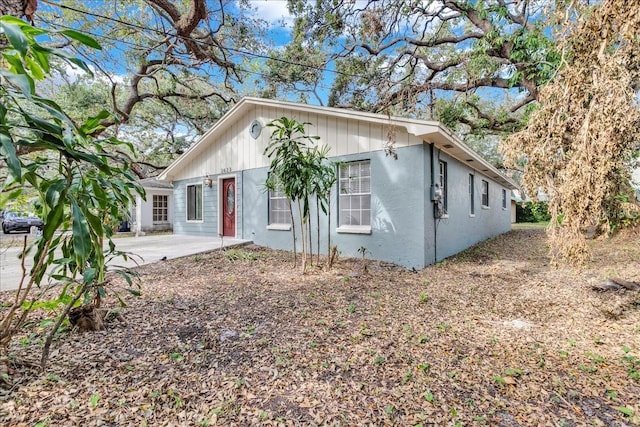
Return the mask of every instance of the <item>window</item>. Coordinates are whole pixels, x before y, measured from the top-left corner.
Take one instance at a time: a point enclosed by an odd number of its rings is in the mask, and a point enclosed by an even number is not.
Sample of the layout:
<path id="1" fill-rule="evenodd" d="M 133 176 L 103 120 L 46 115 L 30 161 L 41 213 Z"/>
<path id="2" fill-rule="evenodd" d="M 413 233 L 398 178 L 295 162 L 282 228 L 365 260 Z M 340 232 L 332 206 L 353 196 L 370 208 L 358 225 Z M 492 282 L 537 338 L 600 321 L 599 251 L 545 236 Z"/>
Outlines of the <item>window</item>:
<path id="1" fill-rule="evenodd" d="M 444 210 L 446 215 L 448 207 L 447 198 L 448 200 L 447 193 L 447 163 L 443 161 L 439 161 L 439 187 L 442 191 L 442 201 Z"/>
<path id="2" fill-rule="evenodd" d="M 482 180 L 482 206 L 485 207 L 489 207 L 489 185 L 488 181 Z"/>
<path id="3" fill-rule="evenodd" d="M 370 228 L 371 222 L 371 187 L 370 164 L 369 160 L 345 163 L 339 166 L 339 227 L 365 227 Z"/>
<path id="4" fill-rule="evenodd" d="M 202 221 L 203 216 L 202 209 L 202 184 L 198 184 L 194 185 L 187 185 L 187 193 L 186 197 L 187 207 L 187 221 Z"/>
<path id="5" fill-rule="evenodd" d="M 155 224 L 168 222 L 168 195 L 153 195 L 152 203 L 153 205 L 153 223 Z"/>
<path id="6" fill-rule="evenodd" d="M 289 200 L 284 194 L 283 192 L 277 190 L 273 191 L 269 191 L 269 225 L 279 224 L 290 225 L 291 221 L 290 205 Z"/>
<path id="7" fill-rule="evenodd" d="M 475 213 L 474 189 L 474 176 L 473 174 L 469 174 L 469 191 L 470 211 L 470 215 L 474 215 Z"/>
<path id="8" fill-rule="evenodd" d="M 502 189 L 502 208 L 505 209 L 507 208 L 507 193 L 505 189 Z"/>

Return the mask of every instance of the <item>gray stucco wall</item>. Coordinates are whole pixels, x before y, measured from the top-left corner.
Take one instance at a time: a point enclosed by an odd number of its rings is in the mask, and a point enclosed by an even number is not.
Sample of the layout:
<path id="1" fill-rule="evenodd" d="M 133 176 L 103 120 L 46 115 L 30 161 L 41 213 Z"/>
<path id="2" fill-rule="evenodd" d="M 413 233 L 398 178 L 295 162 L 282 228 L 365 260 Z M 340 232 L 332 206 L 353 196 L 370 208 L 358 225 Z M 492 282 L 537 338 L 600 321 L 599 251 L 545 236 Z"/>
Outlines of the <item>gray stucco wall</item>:
<path id="1" fill-rule="evenodd" d="M 510 191 L 480 173 L 452 158 L 445 153 L 440 153 L 435 149 L 434 158 L 436 166 L 438 160 L 446 161 L 447 165 L 448 204 L 447 215 L 440 219 L 434 219 L 432 214 L 429 215 L 425 227 L 428 231 L 425 235 L 425 265 L 440 261 L 490 237 L 506 232 L 511 229 L 510 210 Z M 489 208 L 482 207 L 482 180 L 489 182 Z M 469 193 L 469 174 L 474 174 L 474 215 L 470 215 L 471 205 Z M 507 191 L 507 209 L 502 208 L 502 189 Z"/>
<path id="2" fill-rule="evenodd" d="M 398 160 L 386 156 L 380 151 L 359 155 L 336 157 L 331 161 L 340 161 L 371 160 L 371 234 L 337 233 L 336 228 L 338 219 L 337 190 L 332 193 L 331 208 L 331 244 L 337 246 L 341 256 L 357 257 L 361 256 L 357 249 L 365 246 L 367 258 L 384 260 L 410 267 L 423 267 L 424 257 L 423 225 L 424 207 L 424 176 L 421 172 L 424 166 L 423 146 L 413 146 L 399 150 L 400 154 Z M 244 239 L 251 239 L 257 244 L 279 249 L 290 249 L 292 244 L 292 231 L 268 229 L 268 198 L 264 190 L 264 183 L 267 176 L 267 168 L 243 171 L 244 179 L 245 213 L 243 217 Z M 321 214 L 320 249 L 323 254 L 327 252 L 327 217 Z M 314 236 L 314 254 L 316 251 L 316 218 L 314 213 L 312 224 Z M 297 230 L 297 245 L 300 250 L 299 230 Z"/>
<path id="3" fill-rule="evenodd" d="M 358 248 L 365 247 L 367 258 L 388 261 L 408 267 L 420 268 L 443 259 L 489 237 L 508 231 L 510 227 L 510 209 L 502 209 L 501 200 L 503 187 L 464 164 L 436 150 L 432 159 L 429 144 L 399 148 L 397 161 L 380 151 L 332 158 L 333 161 L 371 160 L 371 234 L 338 233 L 336 229 L 338 220 L 337 183 L 331 199 L 331 244 L 336 245 L 342 256 L 359 257 Z M 268 168 L 257 168 L 232 173 L 237 183 L 237 237 L 273 248 L 290 250 L 292 246 L 291 230 L 268 230 L 268 196 L 264 189 Z M 202 222 L 186 222 L 186 184 L 203 182 L 200 178 L 174 182 L 174 233 L 181 234 L 217 235 L 218 223 L 218 185 L 203 188 L 204 217 Z M 438 153 L 440 160 L 447 161 L 448 187 L 448 215 L 442 219 L 434 219 L 431 197 L 431 165 L 433 161 L 437 167 Z M 481 205 L 481 179 L 490 182 L 490 209 L 483 209 Z M 468 187 L 469 173 L 475 174 L 475 215 L 471 217 Z M 321 214 L 320 249 L 323 254 L 327 252 L 327 217 Z M 316 251 L 316 218 L 313 210 L 312 223 L 314 238 L 314 254 Z M 300 234 L 297 228 L 297 247 L 300 251 Z M 219 177 L 212 176 L 215 183 Z"/>

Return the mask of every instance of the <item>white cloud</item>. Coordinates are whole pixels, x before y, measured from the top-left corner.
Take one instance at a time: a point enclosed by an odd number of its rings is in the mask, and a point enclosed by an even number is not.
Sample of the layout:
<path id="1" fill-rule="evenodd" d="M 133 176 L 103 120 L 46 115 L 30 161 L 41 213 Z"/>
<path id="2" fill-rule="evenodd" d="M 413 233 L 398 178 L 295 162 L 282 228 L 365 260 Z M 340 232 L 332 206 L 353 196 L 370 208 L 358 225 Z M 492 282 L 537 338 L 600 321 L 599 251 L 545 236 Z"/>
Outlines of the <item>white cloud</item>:
<path id="1" fill-rule="evenodd" d="M 87 76 L 91 80 L 90 76 L 82 69 L 74 65 L 68 63 L 64 63 L 60 70 L 54 70 L 52 74 L 52 78 L 54 82 L 62 83 L 63 80 L 69 83 L 73 83 L 82 78 Z M 124 84 L 127 76 L 112 73 L 109 78 L 103 73 L 90 63 L 86 65 L 93 74 L 93 81 L 99 81 L 110 84 L 112 82 L 120 84 Z"/>
<path id="2" fill-rule="evenodd" d="M 290 24 L 293 20 L 293 16 L 289 13 L 288 6 L 288 2 L 285 0 L 253 0 L 251 3 L 255 10 L 256 17 L 264 20 L 270 23 L 280 23 L 284 22 Z"/>

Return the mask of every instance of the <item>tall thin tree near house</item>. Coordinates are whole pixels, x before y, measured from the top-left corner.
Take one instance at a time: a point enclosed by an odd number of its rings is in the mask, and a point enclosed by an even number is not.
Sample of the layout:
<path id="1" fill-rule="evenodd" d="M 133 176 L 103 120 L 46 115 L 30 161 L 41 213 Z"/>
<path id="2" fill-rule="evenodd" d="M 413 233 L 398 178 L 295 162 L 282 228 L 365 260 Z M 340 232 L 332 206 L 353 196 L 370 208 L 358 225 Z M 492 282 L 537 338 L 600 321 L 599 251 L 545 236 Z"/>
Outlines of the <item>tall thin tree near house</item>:
<path id="1" fill-rule="evenodd" d="M 307 135 L 305 127 L 311 124 L 284 117 L 271 121 L 268 126 L 274 128 L 271 135 L 271 140 L 264 152 L 271 160 L 266 186 L 268 190 L 281 189 L 284 194 L 293 204 L 297 205 L 302 256 L 302 270 L 305 271 L 307 266 L 307 254 L 312 251 L 312 233 L 310 224 L 311 198 L 316 195 L 319 202 L 316 208 L 326 211 L 327 188 L 332 185 L 327 183 L 335 179 L 335 174 L 332 168 L 327 165 L 326 155 L 328 151 L 328 147 L 309 146 L 317 141 L 320 137 Z M 292 217 L 292 234 L 294 253 L 294 266 L 295 262 L 296 239 L 295 223 Z"/>

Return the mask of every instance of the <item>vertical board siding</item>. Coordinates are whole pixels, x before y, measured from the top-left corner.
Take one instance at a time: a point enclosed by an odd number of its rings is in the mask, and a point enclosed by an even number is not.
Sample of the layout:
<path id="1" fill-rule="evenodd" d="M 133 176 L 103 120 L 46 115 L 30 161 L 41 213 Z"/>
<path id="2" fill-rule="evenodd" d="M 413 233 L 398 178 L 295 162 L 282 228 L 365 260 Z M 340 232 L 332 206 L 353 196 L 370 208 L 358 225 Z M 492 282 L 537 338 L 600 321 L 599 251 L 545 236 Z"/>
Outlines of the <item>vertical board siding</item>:
<path id="1" fill-rule="evenodd" d="M 269 166 L 269 160 L 263 153 L 269 143 L 272 129 L 266 125 L 272 120 L 282 117 L 293 118 L 302 122 L 310 122 L 305 128 L 309 136 L 320 136 L 319 145 L 329 145 L 329 156 L 344 156 L 369 152 L 383 149 L 387 140 L 389 125 L 315 113 L 300 112 L 290 109 L 261 106 L 255 106 L 240 115 L 236 121 L 208 136 L 203 146 L 197 148 L 201 152 L 192 158 L 182 170 L 175 175 L 175 181 L 201 177 L 208 175 L 213 176 L 229 170 L 233 172 Z M 422 139 L 408 134 L 404 127 L 395 127 L 395 146 L 399 148 L 422 144 Z M 250 123 L 257 119 L 264 126 L 260 135 L 255 141 L 249 134 Z"/>

